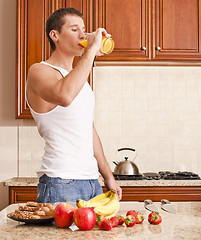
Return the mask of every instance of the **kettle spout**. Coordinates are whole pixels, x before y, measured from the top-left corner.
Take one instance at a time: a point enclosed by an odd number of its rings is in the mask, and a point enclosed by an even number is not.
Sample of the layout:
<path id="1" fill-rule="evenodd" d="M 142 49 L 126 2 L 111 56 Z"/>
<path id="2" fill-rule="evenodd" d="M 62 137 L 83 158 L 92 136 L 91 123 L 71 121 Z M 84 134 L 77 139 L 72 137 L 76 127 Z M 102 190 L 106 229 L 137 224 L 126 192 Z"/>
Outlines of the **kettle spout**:
<path id="1" fill-rule="evenodd" d="M 116 165 L 117 165 L 119 164 L 115 161 L 112 162 Z"/>

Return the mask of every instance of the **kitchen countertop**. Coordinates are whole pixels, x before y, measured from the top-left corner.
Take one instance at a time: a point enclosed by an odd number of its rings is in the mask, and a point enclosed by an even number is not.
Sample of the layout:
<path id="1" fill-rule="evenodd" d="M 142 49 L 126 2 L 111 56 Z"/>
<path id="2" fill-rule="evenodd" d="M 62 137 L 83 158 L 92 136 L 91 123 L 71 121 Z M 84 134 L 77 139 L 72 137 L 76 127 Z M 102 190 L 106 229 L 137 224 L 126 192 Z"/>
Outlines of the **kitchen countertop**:
<path id="1" fill-rule="evenodd" d="M 130 181 L 124 180 L 117 180 L 118 184 L 121 186 L 129 187 L 130 186 L 136 187 L 140 186 L 144 187 L 155 186 L 201 186 L 201 180 L 165 180 L 162 179 L 158 180 L 128 180 Z M 38 178 L 36 177 L 15 177 L 4 181 L 4 185 L 7 186 L 37 186 L 38 180 Z M 101 186 L 104 186 L 104 183 L 102 177 L 100 177 L 99 180 Z"/>
<path id="2" fill-rule="evenodd" d="M 201 202 L 172 202 L 173 207 L 176 209 L 176 214 L 168 213 L 160 209 L 160 202 L 155 202 L 156 205 L 162 218 L 162 223 L 159 225 L 153 225 L 149 224 L 147 219 L 150 212 L 143 207 L 143 203 L 135 202 L 120 202 L 120 210 L 119 214 L 125 216 L 127 211 L 131 209 L 141 210 L 143 212 L 145 219 L 142 224 L 137 224 L 133 227 L 119 226 L 109 231 L 105 231 L 95 228 L 89 231 L 83 231 L 77 230 L 73 232 L 70 228 L 66 229 L 56 228 L 54 221 L 52 224 L 40 226 L 34 225 L 30 225 L 15 221 L 7 218 L 7 214 L 18 208 L 19 204 L 12 204 L 0 212 L 0 235 L 2 240 L 11 239 L 20 240 L 24 239 L 28 240 L 37 239 L 43 240 L 44 239 L 66 239 L 83 240 L 87 239 L 93 240 L 97 239 L 104 240 L 113 240 L 154 239 L 161 239 L 165 240 L 173 239 L 180 240 L 187 239 L 196 240 L 200 239 L 201 233 Z"/>

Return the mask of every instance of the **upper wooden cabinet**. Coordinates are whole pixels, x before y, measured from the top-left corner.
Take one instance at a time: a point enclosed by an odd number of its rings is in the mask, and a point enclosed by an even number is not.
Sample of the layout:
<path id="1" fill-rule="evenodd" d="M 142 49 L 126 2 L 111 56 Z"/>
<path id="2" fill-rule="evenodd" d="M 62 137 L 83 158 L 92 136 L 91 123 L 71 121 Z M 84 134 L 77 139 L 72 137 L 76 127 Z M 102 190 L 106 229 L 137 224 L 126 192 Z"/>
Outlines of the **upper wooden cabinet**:
<path id="1" fill-rule="evenodd" d="M 152 48 L 153 50 L 153 54 L 152 56 L 153 60 L 186 60 L 190 61 L 195 60 L 201 60 L 201 14 L 201 0 L 152 0 L 153 8 L 152 6 L 153 16 L 153 34 L 152 32 L 153 42 Z"/>
<path id="2" fill-rule="evenodd" d="M 97 58 L 97 60 L 145 60 L 150 59 L 150 36 L 150 11 L 151 9 L 149 0 L 94 0 L 94 28 L 102 27 L 106 29 L 112 36 L 115 42 L 115 49 L 111 54 L 107 55 Z"/>
<path id="3" fill-rule="evenodd" d="M 145 60 L 149 61 L 152 60 L 162 61 L 161 60 L 173 61 L 184 60 L 201 60 L 201 32 L 201 15 L 200 0 L 95 0 L 94 15 L 94 24 L 95 28 L 100 27 L 105 27 L 115 40 L 115 48 L 113 53 L 96 59 L 101 61 L 106 60 L 118 60 L 125 61 L 130 60 L 134 61 Z"/>
<path id="4" fill-rule="evenodd" d="M 50 14 L 59 8 L 66 7 L 73 7 L 79 10 L 83 13 L 84 21 L 86 26 L 86 30 L 89 32 L 93 31 L 93 23 L 92 18 L 93 8 L 92 4 L 93 0 L 28 0 L 17 0 L 17 11 L 17 118 L 32 118 L 29 108 L 26 102 L 25 96 L 25 92 L 26 80 L 29 67 L 33 64 L 49 58 L 51 52 L 49 43 L 47 38 L 45 34 L 45 24 L 47 19 Z"/>
<path id="5" fill-rule="evenodd" d="M 28 70 L 31 65 L 42 60 L 46 60 L 50 56 L 51 52 L 47 38 L 45 35 L 45 23 L 49 15 L 58 8 L 65 7 L 73 7 L 81 11 L 83 14 L 87 32 L 91 32 L 99 27 L 105 27 L 115 41 L 115 49 L 111 54 L 96 58 L 96 61 L 197 61 L 201 59 L 201 0 L 18 0 L 17 11 L 17 118 L 32 118 L 25 99 L 25 87 Z"/>

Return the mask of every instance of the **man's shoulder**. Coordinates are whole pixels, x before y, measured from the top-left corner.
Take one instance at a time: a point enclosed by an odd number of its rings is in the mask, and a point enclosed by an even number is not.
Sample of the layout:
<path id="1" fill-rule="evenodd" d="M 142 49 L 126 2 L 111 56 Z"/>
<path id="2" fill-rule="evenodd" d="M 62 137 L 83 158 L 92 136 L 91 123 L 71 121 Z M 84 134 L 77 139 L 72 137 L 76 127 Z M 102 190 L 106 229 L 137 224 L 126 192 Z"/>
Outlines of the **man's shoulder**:
<path id="1" fill-rule="evenodd" d="M 29 69 L 29 72 L 36 71 L 46 71 L 47 67 L 45 64 L 40 63 L 36 63 L 32 65 L 31 65 Z"/>
<path id="2" fill-rule="evenodd" d="M 32 65 L 31 65 L 28 72 L 28 77 L 30 78 L 35 77 L 33 78 L 37 77 L 37 78 L 53 76 L 51 75 L 54 74 L 55 70 L 50 67 L 44 64 L 40 63 L 36 63 Z"/>

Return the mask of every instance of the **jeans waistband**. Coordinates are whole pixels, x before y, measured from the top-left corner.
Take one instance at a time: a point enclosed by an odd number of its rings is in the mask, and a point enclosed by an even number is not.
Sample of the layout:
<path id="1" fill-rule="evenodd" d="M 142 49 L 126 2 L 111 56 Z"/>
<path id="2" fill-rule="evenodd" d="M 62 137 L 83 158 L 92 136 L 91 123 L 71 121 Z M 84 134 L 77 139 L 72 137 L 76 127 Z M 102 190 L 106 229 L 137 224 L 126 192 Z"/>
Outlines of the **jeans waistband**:
<path id="1" fill-rule="evenodd" d="M 52 184 L 62 184 L 69 183 L 69 181 L 89 181 L 94 182 L 99 180 L 97 179 L 90 179 L 86 180 L 74 179 L 63 179 L 59 177 L 53 178 L 55 177 L 50 177 L 45 174 L 43 175 L 39 178 L 39 182 L 41 183 Z"/>

